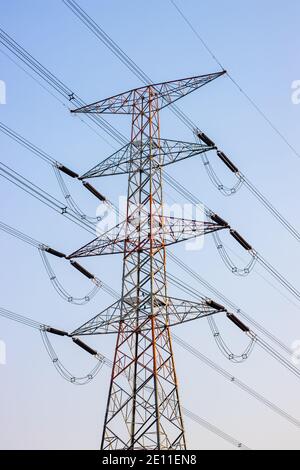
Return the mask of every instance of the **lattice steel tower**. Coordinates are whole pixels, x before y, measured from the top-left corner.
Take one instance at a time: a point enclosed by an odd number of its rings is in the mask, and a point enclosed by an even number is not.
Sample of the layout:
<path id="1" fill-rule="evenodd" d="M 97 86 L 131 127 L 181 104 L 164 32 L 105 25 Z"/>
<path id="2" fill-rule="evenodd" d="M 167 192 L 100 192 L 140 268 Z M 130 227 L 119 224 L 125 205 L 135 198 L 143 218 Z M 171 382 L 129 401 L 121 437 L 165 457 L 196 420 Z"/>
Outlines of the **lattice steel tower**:
<path id="1" fill-rule="evenodd" d="M 164 166 L 213 149 L 211 142 L 197 143 L 180 142 L 162 139 L 160 135 L 159 111 L 223 74 L 221 73 L 207 75 L 141 87 L 73 111 L 77 113 L 128 114 L 132 115 L 131 139 L 130 143 L 81 177 L 82 180 L 117 174 L 128 174 L 127 214 L 123 222 L 70 255 L 69 259 L 118 253 L 124 253 L 122 293 L 120 300 L 74 331 L 73 336 L 113 333 L 117 334 L 116 346 L 101 445 L 101 449 L 186 449 L 186 442 L 172 347 L 170 327 L 179 324 L 221 311 L 222 307 L 207 298 L 196 302 L 169 297 L 167 292 L 166 247 L 172 244 L 199 236 L 212 231 L 224 229 L 221 219 L 208 222 L 178 219 L 163 215 L 162 171 Z"/>

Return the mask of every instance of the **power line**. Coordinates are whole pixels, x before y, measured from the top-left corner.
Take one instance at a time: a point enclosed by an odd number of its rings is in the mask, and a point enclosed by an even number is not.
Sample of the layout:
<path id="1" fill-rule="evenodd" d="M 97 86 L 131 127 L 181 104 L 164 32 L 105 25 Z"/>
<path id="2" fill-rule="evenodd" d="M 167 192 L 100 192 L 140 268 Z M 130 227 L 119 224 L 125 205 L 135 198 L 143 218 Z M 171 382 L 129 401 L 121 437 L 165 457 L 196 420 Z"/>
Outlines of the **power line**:
<path id="1" fill-rule="evenodd" d="M 297 309 L 299 309 L 299 304 L 296 302 L 287 294 L 281 289 L 280 289 L 264 275 L 255 267 L 254 269 L 255 273 L 275 291 L 283 298 L 286 300 Z M 232 255 L 236 256 L 239 260 L 244 261 L 242 257 L 234 251 L 233 252 L 232 248 L 227 245 L 223 243 L 223 244 L 226 248 L 227 251 L 232 253 Z"/>
<path id="2" fill-rule="evenodd" d="M 241 86 L 237 81 L 227 69 L 227 75 L 228 77 L 234 85 L 241 93 L 251 105 L 259 114 L 272 129 L 297 157 L 300 158 L 300 154 L 291 143 L 290 143 L 286 137 L 271 120 L 257 103 L 250 96 Z M 222 70 L 226 70 L 223 65 L 213 52 L 206 42 L 199 33 L 184 13 L 182 9 L 178 6 L 174 0 L 170 0 L 171 3 L 175 8 L 179 14 L 189 27 L 201 43 L 211 56 L 215 62 L 219 65 Z"/>
<path id="3" fill-rule="evenodd" d="M 58 94 L 68 102 L 80 107 L 85 105 L 85 102 L 50 71 L 45 67 L 21 46 L 2 29 L 0 27 L 0 43 L 20 60 L 25 65 L 32 71 Z M 100 116 L 90 116 L 92 115 L 86 117 L 91 120 L 95 125 L 101 128 L 120 144 L 126 143 L 124 136 Z M 40 83 L 39 79 L 37 83 Z"/>
<path id="4" fill-rule="evenodd" d="M 103 364 L 110 368 L 112 367 L 112 363 L 108 358 L 97 352 L 97 358 L 100 365 L 97 365 L 90 373 L 83 377 L 76 377 L 66 369 L 58 358 L 56 353 L 48 337 L 47 332 L 52 331 L 60 332 L 60 330 L 56 330 L 49 326 L 35 321 L 25 316 L 17 314 L 9 310 L 0 307 L 0 316 L 26 326 L 40 331 L 42 335 L 42 339 L 48 354 L 53 364 L 58 372 L 64 379 L 73 384 L 81 385 L 85 385 L 95 378 L 98 372 L 100 371 Z M 243 450 L 251 450 L 239 441 L 202 418 L 195 413 L 185 408 L 183 413 L 190 419 L 233 446 Z"/>
<path id="5" fill-rule="evenodd" d="M 154 82 L 151 79 L 123 50 L 79 5 L 75 0 L 62 0 L 65 5 L 74 13 L 77 18 L 85 24 L 88 28 L 119 60 L 136 76 L 145 84 L 150 84 Z M 238 179 L 237 187 L 244 183 L 250 191 L 262 204 L 296 240 L 300 241 L 300 233 L 295 229 L 291 223 L 287 221 L 273 205 L 250 181 L 244 174 L 239 171 L 236 175 Z M 198 129 L 197 125 L 175 105 L 171 105 L 171 109 L 188 128 L 194 132 Z M 216 61 L 223 71 L 225 70 L 221 63 L 216 58 L 202 39 L 200 40 Z M 290 147 L 296 152 L 291 145 L 287 142 L 285 138 L 277 129 L 277 131 Z M 223 185 L 218 185 L 218 189 L 223 188 Z M 172 2 L 177 9 L 179 12 L 179 9 L 176 4 Z M 234 81 L 231 75 L 229 75 L 230 79 Z M 236 193 L 236 188 L 233 192 Z M 245 92 L 241 91 L 247 96 Z M 272 123 L 270 123 L 275 130 Z"/>
<path id="6" fill-rule="evenodd" d="M 259 262 L 269 273 L 278 282 L 288 291 L 299 301 L 300 299 L 300 292 L 282 275 L 267 261 L 255 250 L 247 243 L 246 249 L 250 255 L 255 260 Z M 165 177 L 167 183 L 191 202 L 199 207 L 202 205 L 201 201 L 195 196 L 187 189 L 183 185 L 167 174 Z M 213 214 L 210 210 L 204 206 L 204 212 L 206 215 Z M 224 250 L 224 243 L 219 242 L 218 246 Z M 218 241 L 219 239 L 218 235 L 214 234 L 215 237 Z M 233 266 L 229 268 L 233 273 Z M 234 270 L 238 271 L 238 267 L 235 267 Z M 232 234 L 232 230 L 230 233 Z"/>
<path id="7" fill-rule="evenodd" d="M 57 169 L 58 162 L 48 154 L 2 123 L 0 123 L 0 130 L 28 150 Z M 193 203 L 202 206 L 202 204 L 191 192 L 172 177 L 166 173 L 165 176 L 166 181 L 170 186 L 192 202 Z M 289 289 L 289 283 L 276 271 L 264 260 L 263 263 L 266 268 L 274 275 L 280 278 L 284 286 Z M 87 216 L 80 212 L 74 203 L 75 214 L 80 218 L 80 224 L 87 219 Z M 204 212 L 206 216 L 210 216 L 213 212 L 204 205 Z M 70 199 L 69 192 L 62 187 L 66 200 Z M 49 203 L 49 196 L 53 203 L 53 197 L 48 194 L 43 192 L 43 198 L 47 195 Z M 297 291 L 292 287 L 292 293 L 297 296 Z M 18 184 L 18 186 L 27 191 L 26 186 L 21 186 Z M 8 179 L 16 185 L 16 180 Z M 36 197 L 36 193 L 28 193 Z M 66 210 L 61 206 L 60 211 Z M 38 198 L 41 202 L 45 202 L 45 201 Z M 22 178 L 20 174 L 14 173 Z M 47 203 L 48 207 L 53 207 Z M 39 191 L 43 191 L 40 187 Z M 21 181 L 18 178 L 18 183 Z M 61 183 L 62 184 L 61 180 L 57 180 Z M 22 180 L 23 184 L 24 180 Z"/>
<path id="8" fill-rule="evenodd" d="M 58 185 L 65 199 L 67 205 L 75 214 L 79 216 L 80 220 L 85 220 L 89 222 L 95 222 L 101 220 L 101 218 L 89 216 L 82 211 L 72 196 L 62 176 L 62 172 L 73 178 L 78 179 L 79 175 L 75 172 L 71 170 L 61 163 L 56 160 L 50 155 L 16 132 L 4 124 L 0 122 L 0 131 L 20 145 L 42 161 L 49 165 L 54 172 Z"/>
<path id="9" fill-rule="evenodd" d="M 46 245 L 44 245 L 38 241 L 31 237 L 12 227 L 0 221 L 0 230 L 1 230 L 14 237 L 38 249 Z"/>
<path id="10" fill-rule="evenodd" d="M 178 12 L 186 22 L 200 41 L 204 47 L 212 57 L 220 68 L 222 69 L 220 70 L 225 70 L 224 66 L 222 64 L 217 58 L 209 47 L 208 45 L 202 38 L 192 24 L 183 13 L 176 4 L 173 0 L 170 0 L 171 2 Z"/>
<path id="11" fill-rule="evenodd" d="M 300 427 L 300 422 L 298 420 L 270 401 L 241 381 L 227 372 L 196 349 L 174 334 L 173 338 L 176 343 L 189 352 L 195 357 L 219 374 L 263 404 L 269 408 L 274 412 L 294 425 L 298 428 Z M 38 330 L 43 330 L 47 331 L 50 327 L 30 319 L 30 318 L 22 316 L 4 308 L 0 308 L 0 316 L 25 325 Z"/>
<path id="12" fill-rule="evenodd" d="M 270 401 L 261 395 L 252 388 L 247 385 L 229 373 L 224 369 L 211 360 L 206 356 L 205 356 L 192 346 L 185 342 L 180 338 L 173 334 L 173 340 L 184 349 L 188 351 L 206 365 L 211 368 L 220 375 L 227 379 L 231 383 L 241 389 L 280 416 L 285 419 L 298 428 L 300 428 L 300 421 L 292 416 Z"/>
<path id="13" fill-rule="evenodd" d="M 40 330 L 44 328 L 47 328 L 47 325 L 35 321 L 28 317 L 21 315 L 15 313 L 9 310 L 0 307 L 0 316 L 19 323 L 34 329 Z"/>
<path id="14" fill-rule="evenodd" d="M 173 340 L 207 365 L 211 367 L 226 378 L 235 379 L 233 381 L 240 387 L 260 401 L 277 413 L 286 418 L 295 425 L 296 420 L 291 417 L 282 410 L 280 410 L 277 406 L 258 394 L 252 389 L 235 378 L 232 378 L 232 376 L 199 352 L 199 351 L 193 348 L 185 341 L 177 336 L 173 336 Z M 45 326 L 40 324 L 37 322 L 33 322 L 28 318 L 17 315 L 5 309 L 0 309 L 0 315 L 15 321 L 40 329 Z M 265 351 L 270 354 L 283 365 L 282 356 L 278 353 L 265 342 L 259 338 L 260 344 Z M 27 238 L 32 238 L 2 223 L 0 223 L 0 230 L 4 225 L 6 232 L 26 242 Z M 111 288 L 111 287 L 100 281 L 102 286 L 106 292 L 113 296 L 116 300 L 118 297 L 118 293 Z M 186 286 L 180 281 L 173 276 L 169 276 L 174 278 L 177 284 L 180 288 L 188 287 L 190 293 L 197 293 L 197 291 Z M 35 240 L 31 239 L 35 243 L 29 243 L 36 247 L 43 246 L 47 246 Z M 19 237 L 21 233 L 22 237 Z M 9 230 L 6 229 L 7 226 Z"/>
<path id="15" fill-rule="evenodd" d="M 291 356 L 292 352 L 291 349 L 287 346 L 280 340 L 276 336 L 272 334 L 250 316 L 243 310 L 236 305 L 217 289 L 209 283 L 197 273 L 193 270 L 181 260 L 172 253 L 169 253 L 168 257 L 169 256 L 176 264 L 178 266 L 203 286 L 211 292 L 218 298 L 236 312 L 240 316 L 242 317 L 259 331 L 267 337 L 286 353 Z"/>
<path id="16" fill-rule="evenodd" d="M 28 145 L 26 145 L 26 147 L 30 147 L 30 149 L 35 149 L 36 147 L 31 144 L 27 141 L 26 141 Z M 22 235 L 22 233 L 21 235 L 19 232 L 18 236 L 21 240 Z M 46 154 L 45 153 L 41 151 L 42 153 L 42 155 L 48 155 Z M 47 157 L 47 161 L 49 161 L 49 154 Z M 12 132 L 10 132 L 10 136 L 13 136 Z M 69 294 L 68 296 L 67 294 L 67 298 L 70 298 Z M 16 235 L 16 231 L 15 230 L 14 235 Z M 5 226 L 2 226 L 2 230 L 3 228 Z M 7 229 L 9 227 L 6 227 L 6 231 Z M 32 244 L 32 240 L 31 238 L 31 242 Z M 37 244 L 38 245 L 39 245 L 38 241 Z"/>
<path id="17" fill-rule="evenodd" d="M 51 281 L 55 288 L 62 297 L 70 303 L 74 303 L 80 305 L 89 301 L 94 297 L 100 288 L 114 298 L 119 298 L 118 294 L 107 284 L 94 276 L 91 279 L 95 285 L 94 289 L 87 295 L 81 298 L 74 297 L 65 291 L 54 272 L 49 262 L 45 256 L 45 253 L 51 253 L 62 258 L 65 255 L 50 248 L 48 244 L 43 243 L 35 239 L 21 231 L 0 221 L 0 230 L 17 239 L 39 250 L 40 253 L 47 272 Z"/>
<path id="18" fill-rule="evenodd" d="M 42 150 L 32 143 L 2 123 L 0 123 L 0 130 L 25 148 L 30 151 L 35 155 L 56 168 L 59 162 L 51 156 L 46 152 Z M 166 173 L 165 178 L 166 182 L 174 189 L 183 195 L 193 203 L 201 207 L 204 206 L 204 213 L 207 217 L 214 213 L 196 198 L 191 192 L 172 177 Z M 64 192 L 65 196 L 67 193 L 65 190 Z M 60 164 L 62 167 L 63 165 L 61 162 Z M 285 295 L 285 298 L 289 299 Z M 267 283 L 268 281 L 264 278 Z M 116 212 L 118 210 L 115 208 Z M 281 347 L 283 346 L 281 343 Z M 82 213 L 81 218 L 82 220 Z M 66 196 L 69 197 L 69 195 Z"/>
<path id="19" fill-rule="evenodd" d="M 63 100 L 59 98 L 56 94 L 52 92 L 50 88 L 44 85 L 42 81 L 38 79 L 24 67 L 21 65 L 8 54 L 3 50 L 0 47 L 0 52 L 6 57 L 15 65 L 27 75 L 31 78 L 42 88 L 50 95 L 60 103 L 64 108 L 69 110 L 69 108 Z M 78 119 L 85 125 L 103 141 L 112 148 L 116 150 L 116 148 L 101 134 L 88 122 L 86 121 L 82 118 L 77 116 Z"/>
<path id="20" fill-rule="evenodd" d="M 29 195 L 38 200 L 51 209 L 65 217 L 75 223 L 80 227 L 92 234 L 95 235 L 96 225 L 82 218 L 75 212 L 69 208 L 49 193 L 45 191 L 41 188 L 17 172 L 6 165 L 0 162 L 0 176 L 7 180 L 25 192 Z"/>
<path id="21" fill-rule="evenodd" d="M 183 413 L 189 418 L 195 422 L 206 428 L 208 431 L 212 432 L 219 437 L 235 447 L 239 448 L 241 450 L 252 450 L 241 443 L 231 436 L 226 433 L 225 433 L 216 427 L 194 413 L 183 407 Z"/>
<path id="22" fill-rule="evenodd" d="M 19 134 L 7 126 L 2 122 L 0 122 L 0 130 L 6 135 L 23 147 L 28 150 L 33 154 L 48 164 L 53 165 L 57 165 L 58 163 L 53 157 L 44 151 L 39 148 Z"/>
<path id="23" fill-rule="evenodd" d="M 13 132 L 15 131 L 10 130 L 6 126 L 2 127 L 9 132 L 4 132 L 6 133 L 11 137 L 18 141 L 20 143 L 26 142 L 24 146 L 35 153 L 39 156 L 45 157 L 46 161 L 51 163 L 55 161 L 54 159 L 47 154 L 36 147 L 28 141 L 25 140 L 25 139 L 18 135 Z M 187 196 L 193 198 L 193 202 L 195 202 L 196 203 L 200 201 L 195 200 L 191 194 L 188 190 L 185 190 L 189 192 L 184 192 L 185 195 L 189 195 Z M 71 298 L 68 294 L 66 298 Z M 21 238 L 21 235 L 19 235 L 19 238 Z M 208 209 L 205 210 L 208 211 Z M 172 178 L 171 181 L 172 183 Z M 282 343 L 281 346 L 282 348 Z"/>
<path id="24" fill-rule="evenodd" d="M 144 85 L 153 84 L 151 79 L 123 50 L 84 10 L 80 7 L 76 1 L 72 0 L 62 0 L 63 2 L 88 29 L 126 66 Z M 169 107 L 172 111 L 190 130 L 194 131 L 196 127 L 189 117 L 176 105 L 173 104 Z"/>
<path id="25" fill-rule="evenodd" d="M 0 27 L 0 42 L 42 78 L 68 101 L 72 100 L 77 106 L 82 107 L 85 103 L 55 76 L 23 48 L 6 33 Z M 300 240 L 300 234 L 280 213 L 254 185 L 249 180 L 246 176 L 239 172 L 239 180 L 243 181 L 252 193 L 264 206 L 290 233 L 295 239 Z M 123 145 L 126 143 L 126 138 L 111 125 L 98 115 L 92 114 L 84 114 L 89 118 L 111 136 L 114 140 Z M 113 44 L 118 47 L 106 33 L 94 22 L 97 27 L 103 32 L 100 33 L 106 35 Z M 172 110 L 176 109 L 183 116 L 183 112 L 173 105 Z M 82 20 L 82 15 L 87 15 L 82 8 L 80 17 Z M 144 84 L 146 79 L 152 81 L 144 74 Z M 189 119 L 185 114 L 183 120 L 187 121 Z M 192 124 L 193 130 L 196 130 L 196 125 Z M 66 0 L 70 2 L 73 0 Z M 141 74 L 143 72 L 139 69 Z M 123 54 L 127 55 L 122 51 Z M 86 121 L 81 121 L 85 123 Z"/>
<path id="26" fill-rule="evenodd" d="M 234 174 L 237 180 L 236 185 L 230 188 L 226 187 L 219 178 L 212 166 L 209 159 L 205 153 L 202 156 L 204 167 L 211 181 L 218 191 L 220 191 L 223 196 L 231 196 L 237 194 L 238 190 L 245 186 L 264 207 L 297 241 L 300 241 L 300 233 L 279 211 L 267 198 L 263 193 L 257 189 L 254 185 L 223 152 L 217 151 L 217 155 L 223 162 Z"/>
<path id="27" fill-rule="evenodd" d="M 299 379 L 300 377 L 300 370 L 292 364 L 290 358 L 292 353 L 289 354 L 289 360 L 284 357 L 264 340 L 251 330 L 247 331 L 247 335 L 250 339 L 250 345 L 243 354 L 237 356 L 230 350 L 222 339 L 219 329 L 217 328 L 213 317 L 208 317 L 208 322 L 213 324 L 213 328 L 211 328 L 213 333 L 218 345 L 221 346 L 221 352 L 231 361 L 238 359 L 247 360 L 254 346 L 257 344 L 268 354 L 290 372 Z M 169 274 L 168 277 L 169 282 L 177 287 L 184 292 L 187 293 L 199 301 L 200 298 L 203 298 L 203 294 L 190 286 L 177 277 Z M 221 339 L 220 345 L 217 342 Z M 236 312 L 241 316 L 242 316 L 240 312 Z"/>
<path id="28" fill-rule="evenodd" d="M 45 157 L 46 161 L 51 163 L 55 162 L 55 160 L 47 154 L 36 147 L 28 141 L 25 140 L 25 139 L 18 135 L 13 132 L 15 131 L 10 130 L 4 126 L 4 130 L 9 130 L 9 132 L 6 132 L 9 136 L 21 143 L 25 142 L 25 147 L 32 151 L 40 156 Z M 186 193 L 185 191 L 184 195 L 188 194 L 188 198 L 192 196 L 190 192 Z M 276 339 L 277 344 L 280 344 L 281 348 L 283 345 Z M 63 297 L 69 298 L 71 297 L 67 294 Z M 22 234 L 19 233 L 18 235 L 21 240 Z M 9 230 L 8 225 L 6 228 L 7 232 Z M 197 200 L 193 199 L 194 200 L 192 201 L 197 203 Z M 14 234 L 15 236 L 17 232 L 15 230 Z M 4 225 L 3 224 L 2 229 L 4 229 Z M 28 237 L 27 241 L 30 238 Z M 39 245 L 39 242 L 36 243 Z M 265 331 L 267 334 L 269 333 Z M 274 340 L 274 336 L 272 339 Z M 32 238 L 31 241 L 32 243 Z"/>
<path id="29" fill-rule="evenodd" d="M 203 285 L 219 298 L 232 308 L 233 308 L 235 312 L 244 318 L 259 331 L 260 331 L 288 354 L 291 356 L 292 352 L 288 347 L 249 316 L 235 305 L 228 299 L 190 268 L 178 258 L 174 254 L 170 253 L 169 256 L 178 266 Z M 24 233 L 0 221 L 0 229 L 10 235 L 40 250 L 49 246 L 36 240 Z M 175 284 L 188 293 L 194 295 L 199 299 L 200 296 L 205 299 L 205 296 L 174 276 L 169 274 L 169 281 L 175 281 Z M 101 281 L 99 281 L 104 290 L 114 297 L 116 299 L 118 299 L 118 294 L 107 285 Z"/>

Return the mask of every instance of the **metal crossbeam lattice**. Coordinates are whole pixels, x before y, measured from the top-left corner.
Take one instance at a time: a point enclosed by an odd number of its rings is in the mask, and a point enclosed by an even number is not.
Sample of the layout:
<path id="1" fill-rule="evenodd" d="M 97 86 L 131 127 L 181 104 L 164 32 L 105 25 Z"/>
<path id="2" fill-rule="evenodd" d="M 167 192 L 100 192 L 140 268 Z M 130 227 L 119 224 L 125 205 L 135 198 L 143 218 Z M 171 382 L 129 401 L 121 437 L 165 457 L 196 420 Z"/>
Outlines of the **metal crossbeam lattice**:
<path id="1" fill-rule="evenodd" d="M 135 312 L 139 299 L 127 299 L 125 309 L 121 310 L 121 302 L 118 301 L 75 330 L 70 336 L 95 335 L 113 333 L 118 333 L 119 325 L 122 320 L 127 323 L 131 322 L 130 329 L 134 324 L 134 317 L 132 314 Z M 211 307 L 209 299 L 202 299 L 201 302 L 196 302 L 169 297 L 165 298 L 156 298 L 155 300 L 156 305 L 166 307 L 166 311 L 163 314 L 162 319 L 168 322 L 169 326 L 173 326 L 226 311 Z M 151 314 L 151 305 L 149 297 L 145 291 L 142 296 L 143 300 L 139 306 L 141 313 L 141 317 L 148 318 Z M 144 324 L 144 329 L 149 329 L 149 324 Z"/>
<path id="2" fill-rule="evenodd" d="M 72 111 L 74 113 L 107 114 L 125 114 L 134 115 L 137 107 L 142 108 L 143 102 L 148 100 L 150 87 L 152 95 L 156 100 L 156 110 L 158 111 L 166 107 L 191 93 L 197 89 L 205 85 L 226 73 L 225 71 L 215 73 L 172 81 L 137 88 L 91 104 Z"/>
<path id="3" fill-rule="evenodd" d="M 192 220 L 186 220 L 179 218 L 163 216 L 154 217 L 151 224 L 148 217 L 142 217 L 142 215 L 138 218 L 133 218 L 120 224 L 68 256 L 69 259 L 114 254 L 124 253 L 126 244 L 126 250 L 131 251 L 150 252 L 150 248 L 149 241 L 150 237 L 149 226 L 152 225 L 152 245 L 157 250 L 161 249 L 163 245 L 168 246 L 181 242 L 187 241 L 213 232 L 226 229 L 223 225 L 218 225 L 217 223 Z"/>
<path id="4" fill-rule="evenodd" d="M 80 179 L 84 180 L 86 179 L 107 176 L 125 174 L 129 174 L 132 161 L 140 159 L 141 151 L 146 157 L 151 151 L 160 155 L 159 165 L 163 167 L 182 160 L 196 156 L 214 149 L 214 147 L 197 143 L 183 142 L 165 139 L 161 139 L 158 141 L 148 139 L 148 141 L 136 143 L 129 143 L 109 157 L 84 174 Z"/>

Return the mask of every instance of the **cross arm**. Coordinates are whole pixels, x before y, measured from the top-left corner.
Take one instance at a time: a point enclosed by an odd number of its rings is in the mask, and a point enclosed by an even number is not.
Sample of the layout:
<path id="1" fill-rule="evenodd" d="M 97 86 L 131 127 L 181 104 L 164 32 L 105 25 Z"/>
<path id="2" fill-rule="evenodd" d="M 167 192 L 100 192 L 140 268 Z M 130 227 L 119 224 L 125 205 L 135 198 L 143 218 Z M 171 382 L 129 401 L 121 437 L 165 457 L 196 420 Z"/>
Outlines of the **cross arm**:
<path id="1" fill-rule="evenodd" d="M 125 324 L 124 332 L 128 326 L 128 331 L 134 330 L 136 323 L 136 312 L 139 311 L 139 327 L 142 331 L 146 331 L 150 329 L 148 320 L 152 314 L 158 319 L 160 323 L 170 326 L 174 326 L 220 313 L 225 313 L 228 311 L 223 306 L 207 298 L 201 298 L 199 302 L 169 297 L 163 297 L 159 296 L 154 299 L 153 306 L 150 299 L 139 309 L 135 301 L 130 302 L 129 299 L 124 299 L 123 304 L 128 304 L 122 310 L 122 300 L 118 301 L 72 332 L 69 336 L 76 336 L 108 334 L 116 334 L 119 330 L 119 325 L 121 321 Z M 126 313 L 121 316 L 121 311 Z"/>
<path id="2" fill-rule="evenodd" d="M 134 163 L 140 164 L 141 154 L 143 158 L 149 158 L 149 154 L 153 156 L 154 164 L 160 167 L 164 167 L 173 163 L 181 161 L 215 149 L 215 147 L 203 144 L 188 142 L 169 140 L 171 139 L 147 139 L 144 143 L 138 142 L 129 143 L 80 177 L 82 180 L 99 177 L 124 174 L 128 174 L 134 167 Z"/>

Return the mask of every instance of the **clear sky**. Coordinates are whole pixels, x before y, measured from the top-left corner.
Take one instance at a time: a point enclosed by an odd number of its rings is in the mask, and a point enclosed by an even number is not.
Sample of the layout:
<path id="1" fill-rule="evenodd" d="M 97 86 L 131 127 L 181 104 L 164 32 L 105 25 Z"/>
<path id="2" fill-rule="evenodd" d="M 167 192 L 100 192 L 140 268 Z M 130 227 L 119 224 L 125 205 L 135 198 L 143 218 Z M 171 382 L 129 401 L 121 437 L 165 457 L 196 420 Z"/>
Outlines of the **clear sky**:
<path id="1" fill-rule="evenodd" d="M 0 413 L 0 447 L 4 449 L 98 448 L 107 396 L 110 370 L 105 367 L 96 379 L 87 387 L 76 387 L 63 381 L 51 365 L 38 332 L 2 319 L 0 338 L 7 345 L 7 364 L 0 367 L 1 392 Z M 217 0 L 205 1 L 177 1 L 227 68 L 299 151 L 300 106 L 293 105 L 291 98 L 291 83 L 300 79 L 299 60 L 299 2 Z M 0 0 L 1 27 L 88 103 L 140 85 L 139 81 L 76 19 L 60 0 Z M 299 179 L 300 161 L 274 133 L 227 78 L 220 79 L 181 101 L 180 106 L 239 166 L 249 178 L 299 230 Z M 168 0 L 138 1 L 113 1 L 79 0 L 81 4 L 100 25 L 141 67 L 156 82 L 217 71 L 218 67 L 180 17 Z M 0 105 L 0 120 L 43 149 L 80 173 L 88 169 L 113 152 L 116 143 L 109 139 L 108 145 L 5 56 L 0 52 L 0 79 L 7 84 L 7 105 Z M 174 344 L 183 405 L 253 448 L 299 449 L 299 431 Z M 72 307 L 58 297 L 49 282 L 37 251 L 1 232 L 0 292 L 1 306 L 54 326 L 71 330 L 114 302 L 107 294 L 101 293 L 85 307 Z M 199 158 L 175 165 L 169 172 L 236 228 L 269 260 L 299 288 L 300 247 L 245 189 L 232 198 L 225 198 L 212 187 Z M 208 235 L 202 251 L 193 254 L 182 247 L 172 248 L 173 252 L 289 346 L 300 337 L 299 307 L 281 294 L 281 290 L 271 281 L 275 288 L 259 276 L 260 268 L 247 278 L 239 279 L 227 271 Z M 177 328 L 176 333 L 236 376 L 300 420 L 299 382 L 257 347 L 246 363 L 235 365 L 226 360 L 217 349 L 206 320 Z M 0 193 L 0 220 L 68 254 L 90 240 L 89 235 L 2 179 Z M 5 136 L 0 135 L 2 161 L 61 199 L 55 178 L 49 167 Z M 95 362 L 67 341 L 54 337 L 54 344 L 62 361 L 78 375 L 92 367 Z M 85 260 L 85 265 L 116 289 L 120 289 L 121 257 Z M 187 439 L 190 448 L 231 448 L 226 444 L 186 418 Z M 90 285 L 66 264 L 54 259 L 53 265 L 59 277 L 72 292 L 83 296 Z M 166 111 L 162 116 L 162 137 L 193 141 L 190 131 Z M 116 177 L 97 181 L 97 187 L 113 200 L 126 193 L 126 178 Z M 233 350 L 240 351 L 245 347 L 246 338 L 220 318 L 217 322 Z M 96 202 L 75 183 L 69 186 L 75 198 L 90 215 L 96 214 Z M 112 359 L 114 344 L 113 338 L 97 337 L 89 342 Z M 129 137 L 128 121 L 112 117 L 108 120 Z M 168 270 L 208 294 L 170 262 Z M 216 161 L 216 168 L 228 185 L 233 181 L 229 172 Z M 238 253 L 245 254 L 224 234 L 228 244 Z M 170 195 L 176 197 L 170 188 L 165 188 Z"/>

